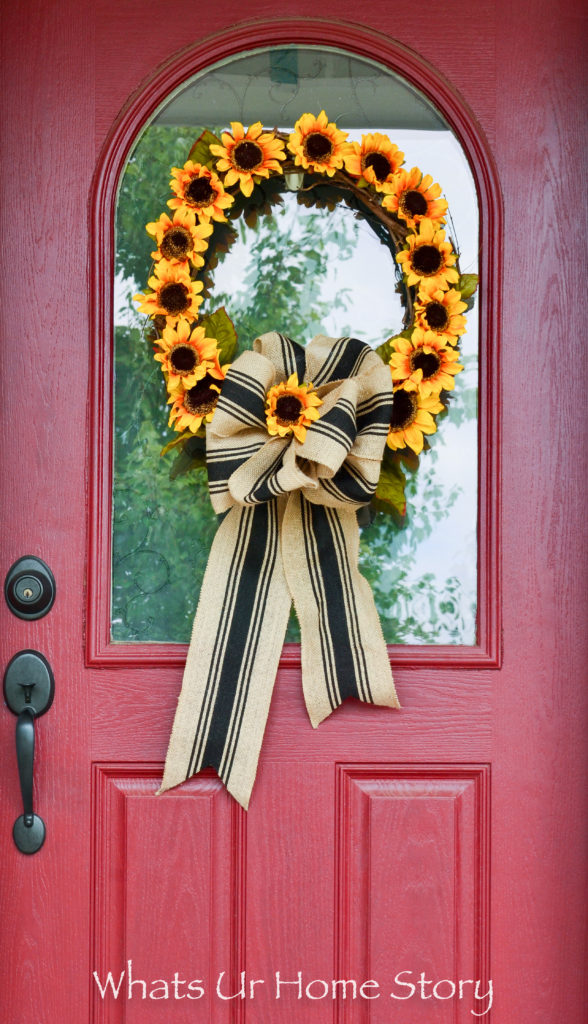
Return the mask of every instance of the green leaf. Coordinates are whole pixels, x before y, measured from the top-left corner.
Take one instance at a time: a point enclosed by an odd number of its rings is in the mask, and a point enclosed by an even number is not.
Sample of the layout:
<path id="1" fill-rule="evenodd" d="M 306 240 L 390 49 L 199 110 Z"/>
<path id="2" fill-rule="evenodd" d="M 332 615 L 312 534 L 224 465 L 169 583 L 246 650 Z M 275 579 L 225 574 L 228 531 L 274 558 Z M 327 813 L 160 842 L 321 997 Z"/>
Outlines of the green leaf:
<path id="1" fill-rule="evenodd" d="M 479 278 L 477 274 L 465 274 L 460 277 L 457 287 L 461 294 L 461 300 L 464 301 L 473 296 L 477 289 Z"/>
<path id="2" fill-rule="evenodd" d="M 164 456 L 171 450 L 178 446 L 183 446 L 189 437 L 192 436 L 190 431 L 188 429 L 164 446 L 160 453 L 160 456 Z"/>
<path id="3" fill-rule="evenodd" d="M 196 451 L 191 450 L 191 446 L 186 445 L 183 450 L 179 452 L 170 469 L 170 480 L 174 480 L 178 477 L 184 475 L 194 469 L 201 470 L 206 470 L 206 454 L 204 449 Z"/>
<path id="4" fill-rule="evenodd" d="M 191 458 L 195 458 L 200 461 L 202 455 L 205 460 L 205 431 L 203 427 L 195 434 L 188 430 L 186 430 L 167 444 L 160 452 L 160 456 L 164 456 L 170 451 L 178 447 Z M 172 473 L 174 467 L 177 463 L 172 464 Z"/>
<path id="5" fill-rule="evenodd" d="M 216 339 L 219 350 L 219 360 L 221 364 L 228 363 L 233 359 L 237 343 L 237 334 L 234 325 L 225 308 L 221 307 L 213 313 L 201 319 L 198 325 L 204 327 L 206 337 Z"/>
<path id="6" fill-rule="evenodd" d="M 185 450 L 192 456 L 196 456 L 205 455 L 206 451 L 206 434 L 205 427 L 201 426 L 196 434 L 191 433 L 185 444 Z"/>
<path id="7" fill-rule="evenodd" d="M 258 209 L 252 206 L 244 215 L 244 221 L 247 226 L 251 229 L 255 228 L 258 220 L 259 214 Z"/>
<path id="8" fill-rule="evenodd" d="M 399 335 L 397 335 L 390 338 L 375 349 L 375 350 L 381 358 L 383 362 L 388 363 L 391 357 L 393 349 L 393 343 Z"/>
<path id="9" fill-rule="evenodd" d="M 412 451 L 408 446 L 403 449 L 399 450 L 396 454 L 402 464 L 411 474 L 415 474 L 418 470 L 420 465 L 419 455 Z"/>
<path id="10" fill-rule="evenodd" d="M 385 363 L 389 363 L 392 354 L 394 350 L 393 344 L 399 337 L 410 338 L 412 334 L 412 328 L 411 328 L 401 332 L 401 333 L 390 338 L 385 342 L 376 348 L 375 350 Z"/>
<path id="11" fill-rule="evenodd" d="M 382 464 L 381 471 L 376 490 L 375 497 L 377 501 L 389 506 L 403 517 L 406 511 L 405 485 L 406 478 L 398 462 L 386 460 Z"/>
<path id="12" fill-rule="evenodd" d="M 204 165 L 210 168 L 213 167 L 215 162 L 218 158 L 213 155 L 210 150 L 210 144 L 222 145 L 222 142 L 209 130 L 205 129 L 193 145 L 189 153 L 188 159 L 196 163 Z"/>

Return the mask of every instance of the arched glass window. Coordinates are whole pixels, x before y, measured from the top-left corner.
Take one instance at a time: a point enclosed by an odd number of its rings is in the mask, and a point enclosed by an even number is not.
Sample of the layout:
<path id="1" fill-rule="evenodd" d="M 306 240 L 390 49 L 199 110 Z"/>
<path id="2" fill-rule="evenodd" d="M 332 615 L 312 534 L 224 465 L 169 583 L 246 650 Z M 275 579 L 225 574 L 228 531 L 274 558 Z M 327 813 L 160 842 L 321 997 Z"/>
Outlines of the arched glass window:
<path id="1" fill-rule="evenodd" d="M 116 217 L 112 639 L 116 642 L 187 642 L 216 521 L 208 499 L 205 470 L 183 471 L 182 459 L 158 454 L 174 434 L 167 428 L 166 397 L 142 316 L 137 312 L 131 296 L 145 287 L 153 244 L 144 227 L 167 209 L 171 166 L 181 166 L 204 127 L 218 133 L 234 120 L 290 130 L 302 112 L 323 110 L 354 140 L 371 131 L 385 132 L 405 154 L 405 168 L 417 166 L 441 185 L 452 215 L 446 229 L 459 250 L 461 273 L 477 273 L 479 217 L 475 185 L 461 145 L 433 104 L 402 78 L 377 63 L 333 48 L 294 46 L 261 49 L 225 60 L 199 73 L 168 97 L 137 138 L 120 181 Z M 233 224 L 237 237 L 229 251 L 219 251 L 207 312 L 224 305 L 236 325 L 240 347 L 250 347 L 256 335 L 275 328 L 306 344 L 316 333 L 356 336 L 376 347 L 402 330 L 404 310 L 396 284 L 393 254 L 373 224 L 343 203 L 285 187 L 273 202 Z M 407 510 L 403 521 L 379 510 L 371 524 L 362 527 L 360 565 L 373 590 L 388 643 L 475 645 L 477 636 L 478 316 L 474 305 L 461 346 L 461 373 L 448 411 L 414 473 L 415 459 L 407 459 Z M 288 638 L 298 637 L 293 619 Z"/>

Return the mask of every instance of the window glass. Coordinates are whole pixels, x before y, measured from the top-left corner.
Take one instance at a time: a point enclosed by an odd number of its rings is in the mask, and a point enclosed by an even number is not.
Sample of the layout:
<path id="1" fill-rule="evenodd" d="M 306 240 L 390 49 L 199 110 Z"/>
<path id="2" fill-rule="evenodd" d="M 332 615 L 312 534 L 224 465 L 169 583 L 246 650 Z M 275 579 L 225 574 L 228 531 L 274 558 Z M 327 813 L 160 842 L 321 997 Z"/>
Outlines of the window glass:
<path id="1" fill-rule="evenodd" d="M 168 208 L 170 168 L 185 163 L 191 146 L 204 127 L 218 132 L 236 120 L 290 130 L 301 113 L 325 111 L 356 140 L 369 131 L 383 131 L 405 154 L 405 168 L 417 166 L 441 185 L 452 216 L 446 228 L 459 249 L 461 273 L 477 272 L 478 212 L 474 182 L 460 144 L 430 102 L 400 78 L 378 64 L 334 50 L 292 47 L 245 54 L 205 70 L 170 97 L 139 136 L 121 178 L 116 215 L 112 639 L 124 642 L 188 642 L 210 545 L 218 523 L 208 500 L 205 471 L 184 473 L 173 452 L 161 459 L 160 450 L 175 436 L 167 427 L 166 396 L 144 317 L 137 312 L 131 296 L 146 287 L 153 245 L 144 227 Z M 317 333 L 358 337 L 375 347 L 402 330 L 403 306 L 397 291 L 393 255 L 371 224 L 342 202 L 314 201 L 310 195 L 285 190 L 262 213 L 233 222 L 238 237 L 228 252 L 219 252 L 207 312 L 224 305 L 235 323 L 241 348 L 250 346 L 257 335 L 276 328 L 305 345 Z M 361 532 L 360 565 L 373 590 L 388 643 L 472 644 L 476 642 L 477 546 L 477 310 L 474 306 L 460 348 L 465 371 L 457 377 L 453 399 L 415 473 L 407 469 L 407 512 L 401 524 L 381 511 Z M 297 639 L 297 624 L 292 618 L 288 639 Z"/>

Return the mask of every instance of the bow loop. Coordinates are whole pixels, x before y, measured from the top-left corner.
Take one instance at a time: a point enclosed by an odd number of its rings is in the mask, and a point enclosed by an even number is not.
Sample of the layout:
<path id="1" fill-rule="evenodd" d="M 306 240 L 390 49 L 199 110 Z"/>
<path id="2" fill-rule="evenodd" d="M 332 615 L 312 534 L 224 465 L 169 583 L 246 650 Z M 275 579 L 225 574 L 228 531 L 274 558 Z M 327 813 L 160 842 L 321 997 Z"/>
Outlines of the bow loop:
<path id="1" fill-rule="evenodd" d="M 306 368 L 306 356 L 307 350 L 302 346 L 288 337 L 277 332 L 269 332 L 255 339 L 253 345 L 253 351 L 264 356 L 272 362 L 276 372 L 276 378 L 273 383 L 277 383 L 287 380 L 293 373 L 297 374 L 299 382 L 308 379 Z"/>
<path id="2" fill-rule="evenodd" d="M 331 339 L 318 334 L 305 349 L 283 335 L 273 331 L 256 339 L 253 351 L 245 351 L 228 370 L 213 421 L 207 427 L 207 457 L 212 468 L 210 494 L 215 511 L 224 512 L 234 504 L 257 504 L 300 489 L 308 500 L 333 507 L 359 507 L 369 502 L 375 491 L 390 418 L 392 389 L 389 370 L 367 344 L 352 338 Z M 265 412 L 265 397 L 270 388 L 292 375 L 306 372 L 322 402 L 318 417 L 307 429 L 302 443 L 292 433 L 281 439 L 268 434 Z"/>
<path id="3" fill-rule="evenodd" d="M 275 331 L 256 339 L 253 351 L 244 352 L 227 372 L 212 422 L 207 425 L 207 457 L 210 497 L 216 512 L 227 512 L 214 539 L 200 597 L 160 793 L 211 764 L 243 807 L 248 807 L 282 644 L 293 600 L 300 623 L 304 697 L 312 725 L 316 726 L 347 697 L 399 708 L 382 631 L 371 591 L 358 569 L 359 534 L 355 509 L 369 502 L 377 484 L 391 411 L 392 393 L 390 371 L 366 344 L 355 339 L 315 337 L 305 349 Z M 287 383 L 295 373 L 299 384 L 312 383 L 321 401 L 318 419 L 311 420 L 300 440 L 292 432 L 280 437 L 269 433 L 265 398 L 273 385 Z"/>

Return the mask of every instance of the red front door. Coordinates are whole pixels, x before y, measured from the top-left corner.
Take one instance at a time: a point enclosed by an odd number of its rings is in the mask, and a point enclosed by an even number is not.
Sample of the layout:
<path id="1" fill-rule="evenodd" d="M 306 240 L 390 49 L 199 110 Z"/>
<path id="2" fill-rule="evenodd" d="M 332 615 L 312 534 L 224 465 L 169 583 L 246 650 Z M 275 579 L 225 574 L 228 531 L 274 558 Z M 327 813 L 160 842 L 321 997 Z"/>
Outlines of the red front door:
<path id="1" fill-rule="evenodd" d="M 17 852 L 10 830 L 21 810 L 11 713 L 3 711 L 1 823 L 3 943 L 0 1018 L 8 1024 L 127 1021 L 372 1022 L 408 1024 L 471 1020 L 471 1010 L 501 1024 L 580 1024 L 584 885 L 581 807 L 585 692 L 579 444 L 575 351 L 582 333 L 572 326 L 571 296 L 581 295 L 576 183 L 579 157 L 574 115 L 582 46 L 571 6 L 521 11 L 501 1 L 465 17 L 442 5 L 365 9 L 366 30 L 326 19 L 341 15 L 331 4 L 289 3 L 280 13 L 292 22 L 235 25 L 231 5 L 72 3 L 49 6 L 30 1 L 4 13 L 4 107 L 3 426 L 3 574 L 20 555 L 39 554 L 52 568 L 58 585 L 55 606 L 37 623 L 17 619 L 2 605 L 2 667 L 22 648 L 43 652 L 55 672 L 55 701 L 36 725 L 35 808 L 47 822 L 47 841 L 32 857 Z M 109 409 L 100 405 L 102 358 L 93 333 L 111 299 L 100 272 L 88 278 L 88 259 L 100 238 L 110 252 L 104 209 L 112 167 L 131 138 L 138 96 L 154 96 L 153 72 L 190 42 L 198 52 L 222 53 L 287 40 L 344 46 L 421 72 L 462 125 L 487 204 L 483 259 L 486 270 L 488 349 L 501 357 L 486 363 L 492 430 L 481 433 L 487 471 L 482 484 L 483 649 L 449 655 L 392 652 L 402 711 L 391 728 L 387 710 L 346 705 L 314 732 L 303 708 L 297 659 L 285 660 L 276 686 L 254 799 L 246 815 L 209 774 L 155 800 L 182 673 L 162 646 L 149 658 L 96 656 L 109 589 L 95 525 L 97 508 L 108 509 L 108 434 L 96 439 L 95 423 L 108 424 Z M 494 521 L 502 509 L 503 574 L 500 580 Z M 132 93 L 134 102 L 108 143 L 106 137 Z M 504 203 L 504 235 L 499 235 L 499 185 Z M 89 391 L 90 350 L 99 354 Z M 199 39 L 222 30 L 228 35 L 199 46 Z"/>

